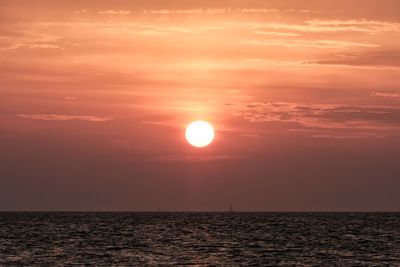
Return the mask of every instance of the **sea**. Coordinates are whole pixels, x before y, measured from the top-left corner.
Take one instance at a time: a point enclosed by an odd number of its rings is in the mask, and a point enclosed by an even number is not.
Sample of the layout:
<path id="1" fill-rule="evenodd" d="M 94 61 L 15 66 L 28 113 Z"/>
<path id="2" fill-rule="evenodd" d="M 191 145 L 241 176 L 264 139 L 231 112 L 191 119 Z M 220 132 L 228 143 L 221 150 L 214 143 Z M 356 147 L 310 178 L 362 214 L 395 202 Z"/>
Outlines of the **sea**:
<path id="1" fill-rule="evenodd" d="M 400 266 L 400 213 L 295 213 L 273 212 L 269 213 L 213 212 L 0 212 L 0 266 L 133 266 L 156 265 L 225 266 Z"/>

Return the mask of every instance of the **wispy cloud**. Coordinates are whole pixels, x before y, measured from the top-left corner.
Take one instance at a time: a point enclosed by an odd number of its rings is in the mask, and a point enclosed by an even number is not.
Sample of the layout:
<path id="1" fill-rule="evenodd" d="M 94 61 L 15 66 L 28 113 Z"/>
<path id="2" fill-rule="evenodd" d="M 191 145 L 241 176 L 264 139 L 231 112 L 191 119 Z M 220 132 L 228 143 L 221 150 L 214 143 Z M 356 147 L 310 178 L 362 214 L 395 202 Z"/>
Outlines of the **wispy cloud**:
<path id="1" fill-rule="evenodd" d="M 13 50 L 22 48 L 25 49 L 54 49 L 61 48 L 59 42 L 62 37 L 50 34 L 33 32 L 23 31 L 25 32 L 16 32 L 7 36 L 7 35 L 0 37 L 0 50 Z"/>
<path id="2" fill-rule="evenodd" d="M 316 19 L 314 20 L 310 20 L 306 21 L 306 24 L 317 28 L 324 28 L 328 27 L 337 31 L 341 30 L 358 32 L 366 32 L 374 34 L 381 32 L 400 32 L 400 23 L 383 21 L 369 20 L 326 20 Z"/>
<path id="3" fill-rule="evenodd" d="M 324 49 L 322 48 L 331 49 L 336 49 L 356 47 L 363 48 L 376 48 L 381 46 L 373 43 L 363 42 L 357 42 L 338 40 L 294 40 L 290 42 L 283 40 L 246 40 L 241 43 L 265 46 L 277 46 L 289 48 L 313 48 Z"/>
<path id="4" fill-rule="evenodd" d="M 98 14 L 105 15 L 127 15 L 131 14 L 131 11 L 127 10 L 106 10 L 102 11 L 99 11 Z"/>
<path id="5" fill-rule="evenodd" d="M 307 61 L 305 64 L 333 65 L 342 66 L 362 66 L 369 67 L 367 66 L 376 67 L 400 67 L 400 50 L 393 50 L 381 49 L 379 50 L 365 51 L 354 53 L 329 54 L 324 56 L 323 55 L 323 59 Z"/>
<path id="6" fill-rule="evenodd" d="M 301 21 L 297 23 L 271 22 L 247 22 L 241 23 L 239 22 L 238 26 L 242 25 L 242 26 L 254 28 L 260 30 L 265 29 L 286 30 L 299 32 L 320 33 L 327 32 L 325 33 L 344 32 L 357 32 L 371 34 L 376 34 L 380 32 L 400 32 L 400 23 L 394 22 L 379 21 L 369 20 L 328 20 L 316 19 L 312 20 Z"/>
<path id="7" fill-rule="evenodd" d="M 177 125 L 177 124 L 172 122 L 162 121 L 143 121 L 141 122 L 142 124 L 153 125 L 161 126 L 176 127 Z"/>
<path id="8" fill-rule="evenodd" d="M 79 10 L 75 10 L 75 13 L 78 14 L 83 14 L 87 13 L 87 10 L 86 9 L 83 9 Z"/>
<path id="9" fill-rule="evenodd" d="M 77 99 L 77 97 L 71 96 L 64 96 L 64 100 L 69 101 L 73 101 Z"/>
<path id="10" fill-rule="evenodd" d="M 75 115 L 55 114 L 17 114 L 18 117 L 23 118 L 36 120 L 53 121 L 63 121 L 76 120 L 94 122 L 103 122 L 108 121 L 113 119 L 110 117 L 86 116 L 88 115 Z"/>
<path id="11" fill-rule="evenodd" d="M 377 131 L 400 130 L 400 107 L 394 106 L 378 106 L 356 105 L 320 104 L 304 104 L 284 102 L 263 103 L 259 102 L 244 104 L 234 113 L 238 116 L 241 116 L 251 122 L 278 122 L 291 125 L 296 124 L 303 128 L 321 129 L 346 130 L 359 129 Z"/>
<path id="12" fill-rule="evenodd" d="M 135 13 L 152 14 L 164 15 L 177 14 L 204 14 L 208 15 L 213 14 L 226 14 L 235 13 L 252 14 L 275 13 L 316 13 L 306 9 L 276 9 L 254 8 L 204 8 L 202 9 L 197 8 L 193 9 L 146 9 L 140 12 Z"/>
<path id="13" fill-rule="evenodd" d="M 240 136 L 254 138 L 258 138 L 261 136 L 258 134 L 244 133 L 239 135 L 242 135 Z"/>
<path id="14" fill-rule="evenodd" d="M 172 161 L 179 161 L 198 162 L 216 161 L 225 160 L 238 159 L 243 158 L 243 156 L 237 155 L 223 155 L 217 154 L 219 155 L 213 154 L 208 154 L 204 155 L 169 155 L 161 156 L 157 159 L 160 161 L 167 161 L 165 162 Z"/>
<path id="15" fill-rule="evenodd" d="M 259 31 L 254 31 L 255 34 L 262 35 L 270 35 L 275 36 L 292 37 L 298 37 L 299 35 L 299 34 L 291 32 L 285 32 L 269 31 L 263 31 L 257 30 Z"/>
<path id="16" fill-rule="evenodd" d="M 205 27 L 193 27 L 171 26 L 162 25 L 144 24 L 137 24 L 131 23 L 133 24 L 117 24 L 111 25 L 107 24 L 97 25 L 100 31 L 108 34 L 119 35 L 134 35 L 157 36 L 163 36 L 176 33 L 176 34 L 189 33 L 198 33 L 203 31 L 212 30 L 212 29 Z"/>
<path id="17" fill-rule="evenodd" d="M 361 133 L 354 132 L 356 133 L 344 134 L 328 134 L 330 133 L 324 134 L 312 134 L 308 137 L 316 138 L 320 138 L 325 139 L 323 138 L 330 139 L 363 139 L 380 138 L 384 137 L 383 135 L 379 134 L 370 133 L 360 132 Z"/>
<path id="18" fill-rule="evenodd" d="M 372 91 L 371 96 L 380 97 L 395 98 L 400 97 L 400 94 L 399 93 L 383 92 L 373 92 Z"/>

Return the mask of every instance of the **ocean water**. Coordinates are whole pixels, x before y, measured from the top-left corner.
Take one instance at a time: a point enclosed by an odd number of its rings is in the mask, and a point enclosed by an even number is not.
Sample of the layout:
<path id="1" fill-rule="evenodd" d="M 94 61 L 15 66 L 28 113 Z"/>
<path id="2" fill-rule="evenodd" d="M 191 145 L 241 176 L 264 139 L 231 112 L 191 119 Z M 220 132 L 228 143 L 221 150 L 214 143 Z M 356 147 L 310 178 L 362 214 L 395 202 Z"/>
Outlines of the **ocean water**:
<path id="1" fill-rule="evenodd" d="M 400 213 L 163 213 L 4 213 L 0 214 L 0 265 L 50 266 L 81 265 L 109 266 L 182 264 L 183 265 L 218 265 L 293 266 L 400 266 Z"/>

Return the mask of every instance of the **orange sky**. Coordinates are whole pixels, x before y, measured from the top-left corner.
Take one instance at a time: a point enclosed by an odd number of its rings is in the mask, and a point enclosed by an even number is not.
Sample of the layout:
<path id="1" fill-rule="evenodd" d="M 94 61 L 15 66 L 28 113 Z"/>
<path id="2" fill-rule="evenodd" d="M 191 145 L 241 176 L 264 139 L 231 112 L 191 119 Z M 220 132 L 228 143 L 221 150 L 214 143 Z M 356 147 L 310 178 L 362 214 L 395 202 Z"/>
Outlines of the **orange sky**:
<path id="1" fill-rule="evenodd" d="M 0 6 L 0 181 L 0 210 L 194 210 L 224 210 L 231 204 L 241 210 L 398 210 L 400 201 L 399 173 L 400 142 L 400 2 L 396 0 L 376 1 L 240 1 L 145 1 L 118 1 L 1 1 Z M 190 147 L 184 139 L 184 128 L 189 122 L 198 119 L 210 121 L 216 129 L 216 139 L 212 145 L 201 150 Z"/>

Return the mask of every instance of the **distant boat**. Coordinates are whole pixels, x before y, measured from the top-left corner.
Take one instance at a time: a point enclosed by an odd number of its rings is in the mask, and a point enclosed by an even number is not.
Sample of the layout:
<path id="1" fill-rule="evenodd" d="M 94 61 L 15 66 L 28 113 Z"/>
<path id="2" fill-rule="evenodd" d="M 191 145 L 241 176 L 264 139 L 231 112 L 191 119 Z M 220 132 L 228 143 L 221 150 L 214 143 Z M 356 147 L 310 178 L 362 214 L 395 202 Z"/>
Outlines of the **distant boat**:
<path id="1" fill-rule="evenodd" d="M 232 205 L 230 205 L 229 208 L 228 212 L 231 213 L 235 212 L 234 211 Z"/>

